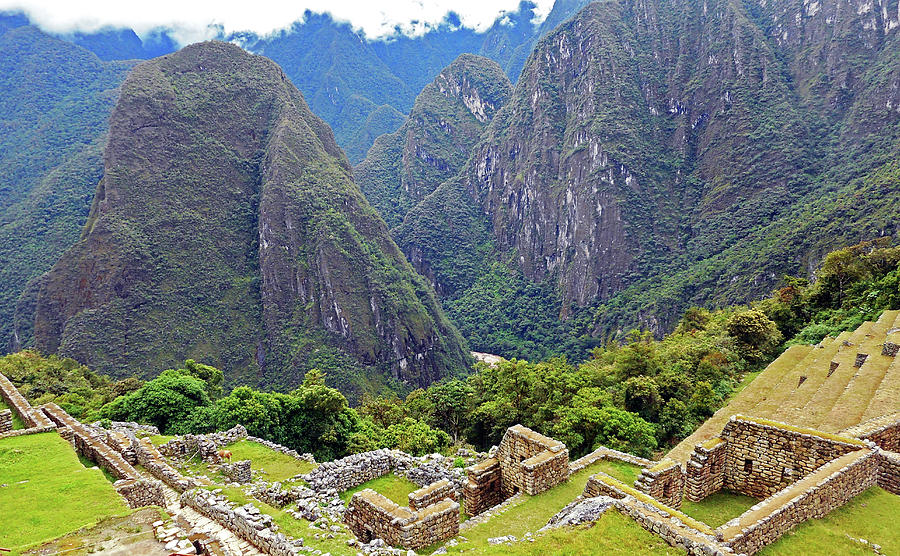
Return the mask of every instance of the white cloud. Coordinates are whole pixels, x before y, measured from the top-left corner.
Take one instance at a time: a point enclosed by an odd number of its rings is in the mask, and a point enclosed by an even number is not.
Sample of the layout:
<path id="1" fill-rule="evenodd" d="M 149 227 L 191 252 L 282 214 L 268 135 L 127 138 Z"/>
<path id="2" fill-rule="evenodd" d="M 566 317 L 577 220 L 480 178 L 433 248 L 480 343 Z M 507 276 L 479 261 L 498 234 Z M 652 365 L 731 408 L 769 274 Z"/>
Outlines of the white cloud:
<path id="1" fill-rule="evenodd" d="M 398 26 L 407 34 L 421 34 L 431 25 L 440 23 L 451 10 L 458 14 L 464 26 L 479 30 L 487 29 L 504 11 L 517 11 L 519 0 L 304 0 L 297 2 L 287 2 L 275 0 L 228 1 L 194 0 L 152 0 L 148 1 L 114 0 L 0 0 L 0 10 L 24 11 L 33 21 L 46 30 L 57 33 L 80 31 L 91 32 L 109 26 L 132 28 L 140 35 L 159 27 L 174 28 L 176 38 L 185 43 L 211 37 L 219 26 L 227 32 L 250 31 L 263 35 L 282 29 L 301 19 L 306 10 L 316 13 L 330 13 L 335 19 L 348 22 L 371 39 L 391 35 Z M 537 17 L 544 18 L 552 6 L 554 0 L 535 0 Z"/>

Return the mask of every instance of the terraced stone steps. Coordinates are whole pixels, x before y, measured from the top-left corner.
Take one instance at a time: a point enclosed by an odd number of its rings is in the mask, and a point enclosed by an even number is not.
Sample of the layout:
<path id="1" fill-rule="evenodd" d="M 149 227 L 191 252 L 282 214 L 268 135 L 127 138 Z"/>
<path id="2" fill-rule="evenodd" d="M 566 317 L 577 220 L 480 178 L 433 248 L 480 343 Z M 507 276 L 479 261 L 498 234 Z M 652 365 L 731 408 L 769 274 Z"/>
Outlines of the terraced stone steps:
<path id="1" fill-rule="evenodd" d="M 893 379 L 894 383 L 899 377 L 893 376 L 887 377 L 891 367 L 897 365 L 897 357 L 882 355 L 881 349 L 885 340 L 883 335 L 876 343 L 874 352 L 870 353 L 865 363 L 858 369 L 828 413 L 820 422 L 820 429 L 828 431 L 837 431 L 859 423 L 865 420 L 864 415 L 882 386 L 888 387 Z M 900 322 L 900 311 L 888 311 L 885 316 L 895 316 L 890 325 L 889 330 L 897 327 Z M 900 398 L 894 397 L 894 410 L 900 409 Z M 889 406 L 885 406 L 885 413 L 893 413 Z"/>
<path id="2" fill-rule="evenodd" d="M 843 346 L 835 360 L 839 365 L 833 374 L 822 381 L 801 409 L 788 416 L 794 419 L 788 421 L 831 432 L 845 428 L 856 423 L 846 422 L 836 429 L 823 429 L 822 424 L 857 372 L 867 372 L 876 367 L 873 363 L 876 354 L 880 354 L 884 336 L 893 321 L 886 322 L 886 312 L 879 321 L 867 327 L 865 335 L 851 346 Z M 860 368 L 855 366 L 858 354 L 864 354 L 868 356 Z M 814 374 L 821 375 L 821 369 L 814 369 Z"/>
<path id="3" fill-rule="evenodd" d="M 747 412 L 748 415 L 767 418 L 772 417 L 784 408 L 803 406 L 814 392 L 811 386 L 821 382 L 815 378 L 815 370 L 825 368 L 823 379 L 827 374 L 830 363 L 839 353 L 845 342 L 858 343 L 871 323 L 864 323 L 856 332 L 842 332 L 837 338 L 820 348 L 815 349 L 811 357 L 800 362 L 785 375 L 782 380 L 773 390 L 773 394 L 764 400 L 760 400 L 758 404 Z M 801 383 L 803 376 L 805 380 Z M 813 382 L 809 383 L 812 378 Z"/>

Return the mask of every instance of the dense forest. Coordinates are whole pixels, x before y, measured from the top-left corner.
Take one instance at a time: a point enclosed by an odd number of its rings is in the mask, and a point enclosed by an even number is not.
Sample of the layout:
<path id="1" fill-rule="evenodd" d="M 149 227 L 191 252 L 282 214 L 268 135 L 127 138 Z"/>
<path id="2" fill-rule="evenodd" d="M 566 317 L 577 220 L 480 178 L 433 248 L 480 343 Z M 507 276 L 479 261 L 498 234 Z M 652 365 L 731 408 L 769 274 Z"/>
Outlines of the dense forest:
<path id="1" fill-rule="evenodd" d="M 683 316 L 674 332 L 659 341 L 646 331 L 632 330 L 624 342 L 608 341 L 592 350 L 590 360 L 575 365 L 562 356 L 544 361 L 506 360 L 493 367 L 478 363 L 469 376 L 448 379 L 400 396 L 366 397 L 354 408 L 340 392 L 325 385 L 323 372 L 311 370 L 297 389 L 284 393 L 259 391 L 242 385 L 225 394 L 221 370 L 191 360 L 146 382 L 132 378 L 117 381 L 95 373 L 72 360 L 25 351 L 0 358 L 0 368 L 34 404 L 54 401 L 81 420 L 132 420 L 156 425 L 165 433 L 208 432 L 242 424 L 253 434 L 326 458 L 388 446 L 419 455 L 467 444 L 483 450 L 498 442 L 506 428 L 518 422 L 564 441 L 575 456 L 601 445 L 649 456 L 667 448 L 688 435 L 791 343 L 814 343 L 877 317 L 883 310 L 900 308 L 900 249 L 881 239 L 828 253 L 813 282 L 789 276 L 772 296 L 754 304 L 714 310 L 691 308 Z"/>

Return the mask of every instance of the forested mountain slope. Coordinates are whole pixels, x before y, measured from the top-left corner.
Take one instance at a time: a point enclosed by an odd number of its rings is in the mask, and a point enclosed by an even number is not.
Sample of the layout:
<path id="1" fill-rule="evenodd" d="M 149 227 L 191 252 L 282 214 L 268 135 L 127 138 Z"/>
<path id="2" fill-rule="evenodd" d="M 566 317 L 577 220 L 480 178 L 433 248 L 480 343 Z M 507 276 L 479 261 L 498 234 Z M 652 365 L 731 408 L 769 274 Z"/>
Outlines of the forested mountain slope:
<path id="1" fill-rule="evenodd" d="M 465 318 L 489 321 L 495 308 L 483 301 L 490 262 L 470 260 L 473 252 L 494 251 L 494 260 L 517 269 L 534 285 L 559 295 L 557 308 L 563 318 L 575 313 L 579 323 L 563 334 L 603 333 L 638 324 L 662 333 L 688 304 L 733 303 L 757 297 L 771 290 L 784 272 L 808 273 L 830 247 L 895 233 L 898 214 L 897 136 L 900 119 L 900 65 L 897 5 L 842 1 L 812 6 L 790 3 L 625 1 L 593 3 L 537 44 L 506 106 L 494 118 L 463 171 L 411 210 L 395 234 L 399 244 L 452 301 L 487 316 Z M 502 341 L 471 337 L 475 350 L 503 351 Z M 543 340 L 549 346 L 559 343 L 558 331 L 550 331 Z M 470 291 L 482 301 L 465 300 Z"/>
<path id="2" fill-rule="evenodd" d="M 101 157 L 107 130 L 107 120 L 117 98 L 119 85 L 133 64 L 126 62 L 103 62 L 89 51 L 48 35 L 16 18 L 3 18 L 0 27 L 0 181 L 0 347 L 13 350 L 30 340 L 31 327 L 29 322 L 19 323 L 19 336 L 13 333 L 13 317 L 17 302 L 32 280 L 49 270 L 65 249 L 76 241 L 86 218 L 91 199 L 102 172 Z M 36 287 L 33 282 L 21 303 L 30 304 Z"/>
<path id="3" fill-rule="evenodd" d="M 297 384 L 306 370 L 315 367 L 332 372 L 332 379 L 351 395 L 388 377 L 420 386 L 465 367 L 470 359 L 460 336 L 444 317 L 430 287 L 411 268 L 388 234 L 387 228 L 353 183 L 350 167 L 327 125 L 310 111 L 299 92 L 272 61 L 224 43 L 208 42 L 136 66 L 124 84 L 111 120 L 102 176 L 82 239 L 67 251 L 46 277 L 38 295 L 34 315 L 35 346 L 42 351 L 64 353 L 112 375 L 137 374 L 149 376 L 188 357 L 222 366 L 229 382 L 289 386 Z"/>

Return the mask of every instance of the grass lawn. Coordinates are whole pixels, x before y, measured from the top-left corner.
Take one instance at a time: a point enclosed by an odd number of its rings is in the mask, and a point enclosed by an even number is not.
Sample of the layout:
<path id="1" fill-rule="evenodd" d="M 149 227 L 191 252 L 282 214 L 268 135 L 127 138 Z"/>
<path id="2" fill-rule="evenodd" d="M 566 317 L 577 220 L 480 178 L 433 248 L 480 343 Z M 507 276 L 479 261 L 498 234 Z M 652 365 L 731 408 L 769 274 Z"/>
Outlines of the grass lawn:
<path id="1" fill-rule="evenodd" d="M 6 484 L 0 490 L 0 547 L 20 550 L 40 542 L 45 542 L 113 515 L 124 515 L 132 512 L 99 470 L 84 467 L 69 443 L 54 433 L 43 433 L 0 440 L 0 484 Z"/>
<path id="2" fill-rule="evenodd" d="M 601 460 L 573 475 L 565 482 L 545 492 L 535 496 L 525 496 L 523 501 L 502 513 L 461 533 L 468 540 L 453 547 L 447 547 L 448 552 L 455 553 L 477 548 L 480 553 L 488 547 L 487 539 L 500 536 L 513 535 L 520 539 L 526 532 L 534 532 L 544 526 L 551 517 L 582 493 L 589 478 L 600 471 L 617 473 L 617 478 L 631 482 L 639 475 L 639 467 L 616 461 Z M 429 553 L 437 547 L 429 547 Z"/>
<path id="3" fill-rule="evenodd" d="M 8 409 L 11 411 L 12 419 L 13 430 L 23 429 L 27 427 L 25 427 L 24 423 L 15 411 L 10 407 L 0 398 L 0 411 Z"/>
<path id="4" fill-rule="evenodd" d="M 873 549 L 849 538 L 864 539 L 871 543 L 881 545 L 881 554 L 890 555 L 900 554 L 900 528 L 895 520 L 900 514 L 900 496 L 894 495 L 878 487 L 872 487 L 852 500 L 848 504 L 820 519 L 807 521 L 793 529 L 776 542 L 762 550 L 759 554 L 763 556 L 796 556 L 812 554 L 873 555 Z"/>
<path id="5" fill-rule="evenodd" d="M 362 490 L 369 488 L 381 494 L 390 500 L 401 506 L 408 506 L 408 495 L 421 487 L 405 478 L 390 473 L 377 478 L 340 493 L 340 498 L 346 503 L 348 503 L 353 494 Z"/>
<path id="6" fill-rule="evenodd" d="M 582 526 L 554 530 L 538 536 L 535 542 L 517 542 L 510 546 L 502 545 L 479 547 L 478 555 L 521 555 L 544 556 L 548 555 L 585 556 L 600 554 L 607 555 L 683 555 L 684 551 L 671 547 L 659 537 L 645 530 L 633 520 L 617 511 L 609 510 L 591 527 Z"/>
<path id="7" fill-rule="evenodd" d="M 251 469 L 263 471 L 268 482 L 276 481 L 283 481 L 299 474 L 304 474 L 313 470 L 316 466 L 310 463 L 301 461 L 282 453 L 278 452 L 252 441 L 243 440 L 233 443 L 226 448 L 232 452 L 232 461 L 251 460 Z"/>
<path id="8" fill-rule="evenodd" d="M 161 445 L 166 443 L 176 437 L 173 435 L 151 435 L 149 437 L 152 444 L 157 447 Z"/>
<path id="9" fill-rule="evenodd" d="M 757 503 L 757 499 L 729 491 L 719 491 L 699 502 L 692 502 L 686 499 L 683 500 L 681 510 L 682 512 L 715 528 L 740 515 Z"/>

